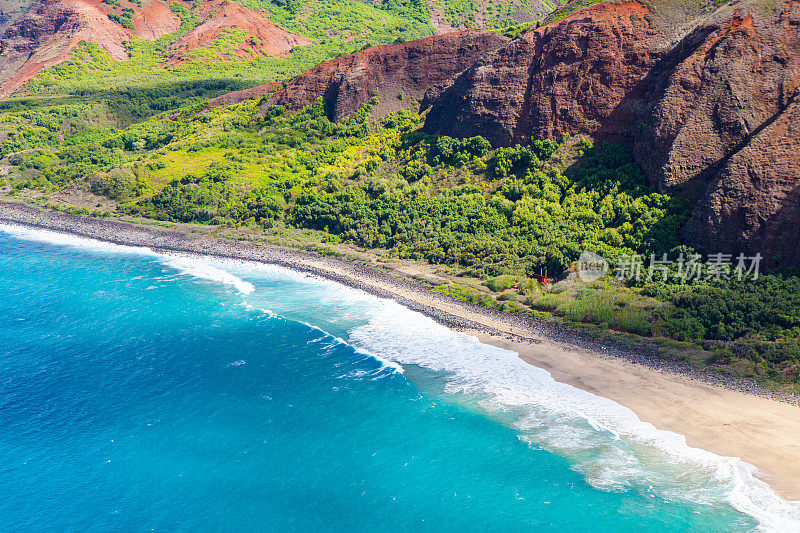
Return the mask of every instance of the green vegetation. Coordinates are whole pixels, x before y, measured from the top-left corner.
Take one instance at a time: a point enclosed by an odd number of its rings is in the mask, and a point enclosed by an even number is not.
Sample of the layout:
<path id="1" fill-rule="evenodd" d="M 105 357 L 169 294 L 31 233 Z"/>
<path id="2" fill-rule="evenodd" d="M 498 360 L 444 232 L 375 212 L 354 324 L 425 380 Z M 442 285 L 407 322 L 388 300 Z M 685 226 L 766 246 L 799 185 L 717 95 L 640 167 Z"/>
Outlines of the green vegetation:
<path id="1" fill-rule="evenodd" d="M 688 361 L 699 366 L 712 366 L 722 371 L 799 389 L 800 372 L 800 278 L 778 274 L 771 274 L 743 282 L 737 280 L 703 281 L 689 285 L 656 283 L 640 289 L 626 287 L 613 280 L 602 280 L 588 285 L 568 280 L 557 283 L 551 292 L 530 301 L 532 308 L 553 314 L 574 323 L 587 323 L 599 325 L 601 331 L 610 329 L 651 338 L 665 356 Z"/>
<path id="2" fill-rule="evenodd" d="M 78 115 L 93 126 L 102 123 L 123 127 L 164 111 L 193 105 L 203 99 L 265 83 L 288 79 L 324 61 L 368 46 L 415 39 L 431 35 L 433 28 L 423 2 L 397 0 L 377 5 L 351 0 L 320 0 L 303 4 L 252 0 L 241 2 L 246 6 L 262 11 L 278 24 L 313 41 L 314 45 L 296 47 L 287 58 L 278 58 L 253 52 L 249 46 L 258 46 L 253 37 L 238 29 L 226 30 L 211 43 L 192 50 L 184 57 L 177 57 L 171 45 L 200 23 L 200 19 L 182 2 L 172 2 L 169 7 L 181 17 L 182 25 L 178 30 L 154 41 L 133 37 L 126 45 L 131 59 L 118 62 L 94 42 L 81 42 L 71 60 L 42 71 L 10 100 L 0 102 L 0 112 L 15 109 L 58 113 L 65 100 L 71 108 L 84 107 Z M 117 11 L 109 14 L 111 20 L 126 27 L 132 27 L 133 7 L 121 7 L 120 0 L 105 0 Z"/>
<path id="3" fill-rule="evenodd" d="M 526 33 L 540 26 L 540 22 L 529 22 L 525 23 L 512 25 L 502 29 L 500 32 L 503 35 L 512 39 L 517 39 Z"/>
<path id="4" fill-rule="evenodd" d="M 444 21 L 455 27 L 484 27 L 500 29 L 515 25 L 520 29 L 529 27 L 531 23 L 544 19 L 550 12 L 556 9 L 556 4 L 548 0 L 434 0 L 432 4 L 435 9 L 443 15 Z"/>
<path id="5" fill-rule="evenodd" d="M 127 7 L 122 9 L 121 14 L 111 13 L 108 14 L 108 18 L 114 22 L 121 25 L 126 28 L 135 29 L 135 26 L 133 22 L 133 18 L 134 10 Z M 117 7 L 119 6 L 118 0 L 114 5 Z"/>
<path id="6" fill-rule="evenodd" d="M 548 16 L 543 22 L 543 24 L 551 24 L 559 21 L 580 10 L 598 3 L 604 0 L 574 0 L 574 1 L 566 3 Z"/>
<path id="7" fill-rule="evenodd" d="M 360 2 L 355 0 L 313 0 L 309 2 L 300 2 L 296 0 L 241 0 L 242 4 L 256 11 L 266 13 L 272 22 L 292 32 L 305 36 L 321 46 L 345 42 L 347 46 L 334 48 L 340 53 L 348 53 L 363 47 L 389 43 L 396 39 L 411 40 L 432 34 L 433 30 L 425 1 L 418 0 L 390 0 L 379 3 Z"/>
<path id="8" fill-rule="evenodd" d="M 154 41 L 135 37 L 126 43 L 130 59 L 118 62 L 94 42 L 83 42 L 73 51 L 73 59 L 42 71 L 10 100 L 0 101 L 0 111 L 27 110 L 58 114 L 65 103 L 72 109 L 81 108 L 72 120 L 79 118 L 92 126 L 98 125 L 124 127 L 162 112 L 194 105 L 204 99 L 270 82 L 288 79 L 324 61 L 370 46 L 395 42 L 405 42 L 430 35 L 434 32 L 426 2 L 419 0 L 392 0 L 380 3 L 372 3 L 355 0 L 315 0 L 307 4 L 290 0 L 242 0 L 242 4 L 263 14 L 279 25 L 312 41 L 313 45 L 296 47 L 287 58 L 277 58 L 254 52 L 250 47 L 258 47 L 257 38 L 237 29 L 226 30 L 214 41 L 178 57 L 172 45 L 202 21 L 192 11 L 199 3 L 192 5 L 174 0 L 169 7 L 181 17 L 182 23 L 179 29 Z M 122 2 L 141 7 L 141 0 L 103 0 L 115 10 L 108 17 L 124 27 L 133 27 L 133 7 L 123 7 Z M 490 22 L 487 18 L 487 25 L 500 28 L 509 25 Z M 521 32 L 521 27 L 509 32 Z"/>

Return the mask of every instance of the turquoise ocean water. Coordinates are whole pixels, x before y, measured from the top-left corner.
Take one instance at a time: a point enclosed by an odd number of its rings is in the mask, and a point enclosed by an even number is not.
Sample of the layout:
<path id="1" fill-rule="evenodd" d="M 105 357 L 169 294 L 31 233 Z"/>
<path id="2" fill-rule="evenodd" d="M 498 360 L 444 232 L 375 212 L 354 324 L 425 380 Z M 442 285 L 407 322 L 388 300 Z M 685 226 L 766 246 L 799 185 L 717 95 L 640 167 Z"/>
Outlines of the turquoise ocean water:
<path id="1" fill-rule="evenodd" d="M 0 531 L 439 531 L 799 531 L 799 508 L 778 498 L 744 463 L 687 447 L 679 435 L 658 431 L 613 402 L 553 381 L 547 372 L 525 364 L 513 353 L 481 344 L 398 305 L 330 282 L 276 267 L 203 258 L 168 256 L 42 231 L 0 225 Z"/>

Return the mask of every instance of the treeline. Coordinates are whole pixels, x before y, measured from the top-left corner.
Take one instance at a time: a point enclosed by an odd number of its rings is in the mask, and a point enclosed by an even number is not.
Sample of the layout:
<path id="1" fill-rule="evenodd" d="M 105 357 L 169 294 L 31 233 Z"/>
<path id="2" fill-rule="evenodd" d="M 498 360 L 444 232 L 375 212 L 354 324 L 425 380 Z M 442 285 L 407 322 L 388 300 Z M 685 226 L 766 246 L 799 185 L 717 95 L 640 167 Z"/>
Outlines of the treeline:
<path id="1" fill-rule="evenodd" d="M 261 188 L 263 198 L 283 198 L 285 208 L 270 217 L 294 226 L 325 231 L 344 241 L 371 248 L 386 248 L 398 256 L 463 267 L 478 276 L 547 270 L 557 277 L 586 249 L 611 257 L 636 251 L 650 253 L 666 251 L 679 244 L 677 233 L 685 215 L 671 199 L 648 188 L 640 169 L 625 150 L 612 146 L 594 147 L 584 142 L 582 160 L 566 172 L 545 163 L 560 145 L 551 141 L 495 150 L 481 137 L 461 140 L 444 137 L 432 138 L 411 130 L 420 117 L 404 114 L 387 118 L 378 128 L 383 135 L 388 131 L 396 133 L 376 156 L 359 162 L 349 176 L 333 172 L 320 177 L 319 170 L 332 165 L 351 146 L 370 139 L 369 105 L 338 125 L 327 120 L 322 100 L 300 113 L 288 114 L 279 106 L 225 127 L 262 131 L 258 139 L 248 136 L 214 141 L 219 146 L 248 152 L 271 151 L 292 154 L 288 172 L 276 173 L 268 186 Z M 251 210 L 242 207 L 246 191 L 237 192 L 236 165 L 222 164 L 211 167 L 205 175 L 183 177 L 133 209 L 151 216 L 185 222 L 242 223 L 252 217 Z M 133 129 L 105 146 L 132 149 L 131 142 L 139 142 L 139 148 L 152 149 L 170 142 L 177 126 L 147 137 Z M 472 176 L 472 182 L 438 189 L 441 176 L 456 173 Z M 316 177 L 298 182 L 301 175 Z"/>

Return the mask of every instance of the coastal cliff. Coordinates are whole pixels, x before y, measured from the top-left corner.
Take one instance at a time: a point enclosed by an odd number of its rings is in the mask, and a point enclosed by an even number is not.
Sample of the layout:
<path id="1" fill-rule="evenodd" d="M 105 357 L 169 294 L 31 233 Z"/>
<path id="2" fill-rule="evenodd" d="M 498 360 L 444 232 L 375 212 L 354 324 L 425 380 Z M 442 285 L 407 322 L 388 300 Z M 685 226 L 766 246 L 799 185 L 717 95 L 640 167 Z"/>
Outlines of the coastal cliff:
<path id="1" fill-rule="evenodd" d="M 678 25 L 679 16 L 668 12 L 664 1 L 654 7 L 640 2 L 604 3 L 583 10 L 559 22 L 530 32 L 467 69 L 444 91 L 430 91 L 422 101 L 423 108 L 430 108 L 424 129 L 430 133 L 462 137 L 482 135 L 498 145 L 526 144 L 531 138 L 556 139 L 565 133 L 587 135 L 631 147 L 654 188 L 685 198 L 694 207 L 685 231 L 688 242 L 702 252 L 763 253 L 772 266 L 800 266 L 800 253 L 797 246 L 800 190 L 796 97 L 800 80 L 800 2 L 779 3 L 772 11 L 762 2 L 735 2 L 706 16 L 697 16 L 691 24 Z"/>
<path id="2" fill-rule="evenodd" d="M 226 105 L 250 98 L 261 97 L 276 91 L 269 99 L 267 105 L 283 105 L 298 110 L 313 103 L 317 98 L 324 98 L 330 120 L 339 121 L 370 101 L 376 91 L 380 97 L 374 115 L 383 116 L 403 108 L 415 107 L 416 103 L 429 89 L 448 82 L 479 59 L 507 44 L 509 39 L 495 32 L 482 30 L 468 30 L 433 36 L 414 41 L 370 48 L 325 62 L 283 84 L 272 83 L 218 97 L 210 102 L 211 106 Z"/>
<path id="3" fill-rule="evenodd" d="M 494 56 L 481 60 L 464 72 L 444 91 L 431 91 L 422 102 L 422 108 L 430 108 L 425 127 L 427 132 L 455 136 L 482 135 L 496 145 L 527 144 L 532 136 L 541 139 L 560 137 L 563 133 L 582 134 L 604 133 L 617 138 L 635 118 L 643 96 L 641 83 L 656 61 L 655 53 L 641 45 L 655 32 L 646 17 L 648 10 L 639 2 L 627 2 L 622 4 L 605 4 L 584 10 L 560 22 L 528 33 L 499 50 Z"/>

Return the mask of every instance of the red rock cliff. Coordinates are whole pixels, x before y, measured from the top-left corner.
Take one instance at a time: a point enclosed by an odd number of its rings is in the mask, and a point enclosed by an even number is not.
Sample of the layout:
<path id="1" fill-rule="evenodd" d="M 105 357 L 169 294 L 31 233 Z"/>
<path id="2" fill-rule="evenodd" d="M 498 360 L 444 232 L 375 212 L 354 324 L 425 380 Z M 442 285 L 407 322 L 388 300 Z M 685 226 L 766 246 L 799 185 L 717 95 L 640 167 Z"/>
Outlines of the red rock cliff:
<path id="1" fill-rule="evenodd" d="M 686 236 L 693 245 L 705 252 L 765 252 L 768 264 L 800 266 L 800 119 L 796 104 L 800 77 L 800 2 L 781 3 L 772 13 L 743 5 L 730 16 L 701 26 L 672 51 L 672 68 L 658 79 L 653 89 L 650 104 L 643 114 L 642 125 L 633 141 L 635 152 L 654 185 L 660 189 L 683 195 L 695 203 L 692 216 L 686 228 Z"/>
<path id="2" fill-rule="evenodd" d="M 384 115 L 414 104 L 430 88 L 448 81 L 481 58 L 508 43 L 508 39 L 492 31 L 472 30 L 433 36 L 407 43 L 374 47 L 321 64 L 292 80 L 271 99 L 272 103 L 300 108 L 310 104 L 320 97 L 326 98 L 331 120 L 338 121 L 371 100 L 373 90 L 378 89 L 380 103 L 375 113 Z"/>
<path id="3" fill-rule="evenodd" d="M 557 137 L 566 132 L 574 133 L 617 132 L 637 112 L 636 105 L 626 101 L 641 93 L 640 83 L 655 63 L 651 52 L 641 45 L 653 31 L 645 17 L 647 9 L 636 1 L 586 9 L 553 26 L 546 26 L 528 33 L 466 71 L 445 92 L 428 94 L 422 106 L 433 106 L 425 123 L 428 131 L 452 135 L 462 131 L 482 135 L 497 144 L 527 143 L 532 135 L 541 138 Z"/>
<path id="4" fill-rule="evenodd" d="M 695 207 L 685 232 L 689 242 L 704 252 L 765 253 L 768 263 L 800 266 L 800 126 L 795 100 L 800 79 L 800 4 L 796 0 L 773 5 L 761 0 L 740 0 L 695 20 L 681 20 L 662 5 L 653 11 L 638 2 L 604 3 L 581 11 L 564 20 L 523 36 L 466 70 L 447 89 L 428 92 L 422 104 L 431 108 L 425 125 L 426 131 L 462 137 L 480 134 L 501 145 L 528 142 L 530 138 L 556 138 L 563 133 L 586 134 L 630 145 L 655 188 L 685 196 Z"/>
<path id="5" fill-rule="evenodd" d="M 136 29 L 128 29 L 108 19 L 108 13 L 112 13 L 112 7 L 97 0 L 42 0 L 32 11 L 13 23 L 5 32 L 0 40 L 0 97 L 8 96 L 43 69 L 57 64 L 69 59 L 71 50 L 82 40 L 97 42 L 117 60 L 128 59 L 128 53 L 123 43 L 135 35 L 151 39 L 156 39 L 177 29 L 181 20 L 167 5 L 157 0 L 143 3 L 143 8 L 131 5 L 135 12 L 133 19 Z"/>

